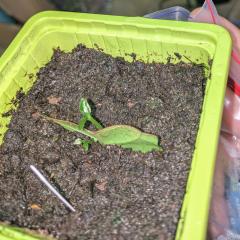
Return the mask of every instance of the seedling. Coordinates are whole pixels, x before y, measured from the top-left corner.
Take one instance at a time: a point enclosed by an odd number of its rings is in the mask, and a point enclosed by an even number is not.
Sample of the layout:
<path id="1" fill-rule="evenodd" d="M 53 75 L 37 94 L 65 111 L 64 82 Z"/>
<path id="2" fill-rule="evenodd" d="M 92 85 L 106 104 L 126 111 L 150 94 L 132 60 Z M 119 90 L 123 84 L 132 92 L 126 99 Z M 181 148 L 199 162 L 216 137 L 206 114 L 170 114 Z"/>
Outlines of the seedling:
<path id="1" fill-rule="evenodd" d="M 91 108 L 86 99 L 82 98 L 80 102 L 80 110 L 82 117 L 78 124 L 67 121 L 46 117 L 45 118 L 61 126 L 67 130 L 73 132 L 78 132 L 90 138 L 90 140 L 83 140 L 79 138 L 75 140 L 75 144 L 81 144 L 84 150 L 87 151 L 89 147 L 92 142 L 98 142 L 103 145 L 117 145 L 123 148 L 131 149 L 134 151 L 139 151 L 143 153 L 154 151 L 161 151 L 162 149 L 158 142 L 158 137 L 154 135 L 143 132 L 133 127 L 126 125 L 116 125 L 104 128 L 102 126 L 97 120 L 92 117 L 91 112 Z M 92 131 L 85 128 L 87 121 L 91 122 L 93 126 L 98 130 Z"/>
<path id="2" fill-rule="evenodd" d="M 84 151 L 88 151 L 89 150 L 89 146 L 91 145 L 93 141 L 89 140 L 85 140 L 78 138 L 74 141 L 74 144 L 78 145 L 82 145 L 82 146 L 84 150 Z"/>
<path id="3" fill-rule="evenodd" d="M 94 125 L 96 129 L 101 129 L 103 128 L 101 124 L 96 120 L 92 117 L 91 112 L 91 108 L 87 100 L 88 99 L 82 98 L 79 105 L 80 112 L 82 115 L 82 117 L 79 123 L 79 129 L 83 129 L 87 121 L 89 121 Z"/>

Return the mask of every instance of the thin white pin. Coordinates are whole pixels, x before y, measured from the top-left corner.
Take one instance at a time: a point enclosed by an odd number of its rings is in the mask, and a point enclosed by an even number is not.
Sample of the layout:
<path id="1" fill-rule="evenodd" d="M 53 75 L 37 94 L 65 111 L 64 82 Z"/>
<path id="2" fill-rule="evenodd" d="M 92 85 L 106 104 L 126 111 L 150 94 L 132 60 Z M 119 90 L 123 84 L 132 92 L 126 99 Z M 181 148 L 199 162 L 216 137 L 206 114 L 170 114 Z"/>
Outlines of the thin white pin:
<path id="1" fill-rule="evenodd" d="M 63 204 L 73 212 L 77 212 L 76 211 L 70 203 L 55 189 L 43 175 L 35 166 L 31 165 L 30 164 L 30 168 L 33 172 L 39 179 L 43 184 L 47 186 L 50 191 L 60 200 Z"/>

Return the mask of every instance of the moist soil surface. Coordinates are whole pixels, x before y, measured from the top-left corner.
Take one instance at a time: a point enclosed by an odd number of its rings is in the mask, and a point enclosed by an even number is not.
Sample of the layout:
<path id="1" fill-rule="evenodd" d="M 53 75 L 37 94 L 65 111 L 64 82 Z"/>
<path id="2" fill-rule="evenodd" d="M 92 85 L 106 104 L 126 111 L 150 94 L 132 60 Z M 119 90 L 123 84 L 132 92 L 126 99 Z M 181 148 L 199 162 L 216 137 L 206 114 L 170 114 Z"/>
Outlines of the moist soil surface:
<path id="1" fill-rule="evenodd" d="M 15 111 L 3 144 L 0 149 L 0 221 L 8 222 L 15 225 L 32 229 L 52 235 L 61 240 L 90 239 L 108 239 L 165 240 L 174 239 L 195 143 L 203 100 L 205 80 L 203 66 L 183 63 L 176 64 L 145 64 L 139 61 L 126 62 L 121 58 L 114 58 L 97 50 L 89 49 L 80 45 L 70 53 L 65 53 L 58 49 L 54 51 L 51 61 L 39 71 L 36 83 L 26 96 L 19 95 L 19 109 Z M 145 132 L 159 136 L 163 151 L 144 154 L 114 146 L 102 146 L 97 143 L 92 144 L 88 152 L 84 152 L 81 146 L 73 143 L 82 134 L 72 133 L 53 123 L 39 117 L 39 113 L 56 118 L 78 122 L 80 118 L 78 103 L 82 97 L 88 98 L 94 110 L 94 115 L 105 126 L 120 124 L 127 124 L 138 128 Z M 76 213 L 71 213 L 43 186 L 29 168 L 30 164 L 35 165 L 70 202 L 77 209 Z"/>

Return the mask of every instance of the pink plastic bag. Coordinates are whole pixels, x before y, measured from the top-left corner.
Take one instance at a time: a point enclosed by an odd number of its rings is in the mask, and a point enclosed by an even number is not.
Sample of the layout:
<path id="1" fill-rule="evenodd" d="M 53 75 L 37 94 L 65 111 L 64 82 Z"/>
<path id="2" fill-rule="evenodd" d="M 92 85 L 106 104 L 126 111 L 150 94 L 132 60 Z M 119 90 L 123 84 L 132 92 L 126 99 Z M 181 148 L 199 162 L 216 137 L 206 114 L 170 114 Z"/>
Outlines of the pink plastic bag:
<path id="1" fill-rule="evenodd" d="M 227 133 L 222 132 L 219 141 L 219 145 L 215 171 L 211 205 L 209 216 L 208 237 L 212 240 L 240 240 L 240 184 L 239 180 L 240 172 L 240 140 L 234 136 Z"/>
<path id="2" fill-rule="evenodd" d="M 226 132 L 240 138 L 240 97 L 229 88 L 227 88 L 226 94 L 225 96 L 224 109 L 222 121 L 222 131 Z"/>
<path id="3" fill-rule="evenodd" d="M 194 12 L 191 14 L 190 21 L 201 22 L 211 23 L 220 25 L 226 28 L 230 33 L 232 38 L 233 44 L 232 56 L 229 77 L 229 86 L 239 97 L 240 95 L 240 36 L 239 38 L 240 33 L 239 29 L 228 21 L 222 17 L 218 15 L 217 11 L 212 1 L 213 0 L 206 0 L 203 6 L 200 11 Z"/>
<path id="4" fill-rule="evenodd" d="M 238 28 L 225 19 L 219 16 L 213 3 L 211 0 L 206 0 L 202 8 L 195 11 L 191 14 L 190 21 L 211 23 L 220 25 L 226 28 L 230 33 L 232 38 L 233 44 L 231 63 L 229 75 L 228 87 L 226 92 L 221 133 L 218 150 L 214 179 L 211 204 L 209 216 L 208 237 L 212 240 L 240 240 L 240 32 Z"/>

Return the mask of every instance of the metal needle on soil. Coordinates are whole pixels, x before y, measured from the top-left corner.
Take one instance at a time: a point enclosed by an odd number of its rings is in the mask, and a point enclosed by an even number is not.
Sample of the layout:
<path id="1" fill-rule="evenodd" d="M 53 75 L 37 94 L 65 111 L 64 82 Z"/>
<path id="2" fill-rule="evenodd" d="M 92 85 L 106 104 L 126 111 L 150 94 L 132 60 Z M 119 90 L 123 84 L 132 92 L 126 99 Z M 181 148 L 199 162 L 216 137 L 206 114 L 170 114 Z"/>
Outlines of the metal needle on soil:
<path id="1" fill-rule="evenodd" d="M 76 211 L 70 203 L 56 190 L 42 174 L 35 166 L 31 165 L 30 164 L 30 168 L 33 172 L 39 179 L 42 183 L 44 183 L 53 194 L 68 208 L 73 212 L 77 212 Z"/>

